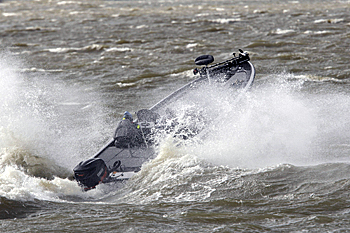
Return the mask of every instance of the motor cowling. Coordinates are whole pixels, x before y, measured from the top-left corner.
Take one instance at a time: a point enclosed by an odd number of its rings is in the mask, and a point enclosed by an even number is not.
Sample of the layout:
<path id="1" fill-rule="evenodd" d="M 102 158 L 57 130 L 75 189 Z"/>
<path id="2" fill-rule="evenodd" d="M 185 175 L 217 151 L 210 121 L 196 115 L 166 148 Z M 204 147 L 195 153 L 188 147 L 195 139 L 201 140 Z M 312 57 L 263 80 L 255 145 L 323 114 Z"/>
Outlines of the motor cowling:
<path id="1" fill-rule="evenodd" d="M 78 182 L 84 189 L 84 190 L 88 190 L 93 188 L 104 180 L 109 174 L 108 169 L 105 163 L 102 159 L 98 158 L 92 158 L 81 162 L 73 169 L 75 178 Z"/>

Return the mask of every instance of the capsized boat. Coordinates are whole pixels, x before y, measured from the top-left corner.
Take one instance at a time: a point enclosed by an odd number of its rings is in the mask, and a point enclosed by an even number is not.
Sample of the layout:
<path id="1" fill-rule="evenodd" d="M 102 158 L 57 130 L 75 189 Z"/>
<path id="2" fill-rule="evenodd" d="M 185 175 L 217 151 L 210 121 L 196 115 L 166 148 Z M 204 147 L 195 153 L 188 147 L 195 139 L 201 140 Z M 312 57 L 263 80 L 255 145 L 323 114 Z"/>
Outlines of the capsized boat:
<path id="1" fill-rule="evenodd" d="M 202 88 L 211 85 L 215 85 L 219 87 L 224 86 L 233 94 L 242 93 L 252 86 L 255 76 L 255 69 L 250 60 L 248 53 L 240 50 L 238 56 L 234 53 L 231 59 L 209 66 L 214 61 L 214 57 L 210 55 L 204 55 L 200 56 L 195 59 L 195 64 L 202 67 L 193 69 L 194 75 L 200 74 L 198 78 L 177 90 L 163 99 L 153 106 L 148 109 L 142 109 L 136 112 L 137 119 L 133 120 L 132 115 L 126 111 L 123 118 L 118 124 L 116 130 L 112 138 L 94 155 L 90 159 L 81 162 L 73 169 L 74 173 L 74 177 L 80 186 L 86 191 L 94 188 L 101 183 L 124 182 L 140 171 L 143 164 L 155 157 L 155 150 L 158 144 L 155 139 L 160 132 L 171 133 L 175 137 L 180 137 L 185 140 L 191 137 L 196 137 L 205 127 L 205 120 L 198 121 L 198 114 L 192 114 L 196 118 L 195 122 L 203 122 L 200 126 L 191 124 L 179 126 L 176 120 L 176 112 L 179 106 L 183 105 L 185 98 L 195 100 L 191 95 Z M 196 106 L 195 109 L 200 111 L 200 107 Z"/>

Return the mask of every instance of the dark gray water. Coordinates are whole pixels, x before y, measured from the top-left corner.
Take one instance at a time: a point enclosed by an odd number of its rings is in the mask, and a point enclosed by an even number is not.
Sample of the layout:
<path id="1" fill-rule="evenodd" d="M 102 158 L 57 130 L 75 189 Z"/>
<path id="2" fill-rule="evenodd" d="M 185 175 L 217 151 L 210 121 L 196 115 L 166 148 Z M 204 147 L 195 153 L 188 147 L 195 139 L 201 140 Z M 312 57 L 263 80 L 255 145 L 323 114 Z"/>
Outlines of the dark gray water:
<path id="1" fill-rule="evenodd" d="M 82 1 L 28 0 L 28 1 L 0 1 L 0 198 L 1 232 L 264 232 L 346 232 L 350 226 L 350 204 L 349 200 L 350 170 L 350 4 L 348 0 L 326 1 L 186 1 L 116 1 L 86 0 Z M 207 107 L 223 119 L 203 142 L 178 148 L 169 141 L 164 141 L 156 159 L 149 163 L 128 183 L 120 187 L 102 185 L 92 191 L 83 193 L 75 182 L 71 180 L 73 167 L 80 161 L 88 158 L 111 136 L 117 121 L 125 110 L 133 112 L 141 108 L 148 108 L 179 87 L 195 78 L 192 74 L 195 57 L 204 54 L 212 54 L 216 61 L 224 61 L 240 48 L 249 52 L 257 74 L 253 88 L 237 103 L 226 93 L 203 93 L 203 100 L 208 102 Z"/>

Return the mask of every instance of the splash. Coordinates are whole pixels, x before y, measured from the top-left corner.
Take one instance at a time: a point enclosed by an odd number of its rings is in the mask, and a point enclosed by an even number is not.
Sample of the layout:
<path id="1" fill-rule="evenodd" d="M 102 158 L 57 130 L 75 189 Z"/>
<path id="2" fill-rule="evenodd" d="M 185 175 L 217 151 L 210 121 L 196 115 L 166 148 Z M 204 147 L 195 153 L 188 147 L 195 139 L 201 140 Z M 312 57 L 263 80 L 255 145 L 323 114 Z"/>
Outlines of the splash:
<path id="1" fill-rule="evenodd" d="M 29 198 L 50 198 L 56 195 L 66 195 L 73 186 L 75 191 L 80 189 L 76 183 L 70 180 L 72 176 L 72 167 L 81 160 L 86 157 L 86 153 L 92 153 L 101 140 L 105 139 L 103 135 L 110 135 L 102 131 L 106 123 L 101 115 L 105 114 L 104 110 L 99 106 L 97 93 L 87 94 L 92 91 L 85 91 L 85 87 L 72 87 L 60 81 L 59 77 L 54 77 L 37 73 L 23 72 L 24 62 L 7 53 L 0 53 L 0 60 L 0 177 L 0 195 L 9 198 Z M 86 135 L 86 131 L 91 132 Z M 50 193 L 47 197 L 46 192 Z"/>
<path id="2" fill-rule="evenodd" d="M 236 198 L 245 198 L 249 196 L 262 196 L 262 190 L 268 190 L 263 182 L 258 181 L 268 173 L 280 174 L 282 178 L 290 169 L 298 175 L 298 166 L 315 165 L 326 163 L 348 162 L 349 146 L 350 136 L 350 128 L 347 122 L 350 103 L 350 95 L 332 82 L 316 80 L 306 77 L 298 77 L 291 74 L 277 74 L 258 81 L 253 89 L 243 95 L 238 102 L 226 93 L 208 89 L 205 95 L 211 98 L 202 98 L 209 113 L 213 120 L 201 136 L 201 140 L 194 140 L 188 143 L 179 143 L 173 137 L 169 137 L 160 144 L 160 151 L 156 158 L 143 166 L 140 172 L 131 179 L 124 190 L 114 194 L 114 198 L 106 199 L 113 202 L 142 203 L 163 202 L 168 203 L 194 201 L 205 201 L 229 197 Z M 187 117 L 178 117 L 179 121 L 187 122 Z M 310 168 L 299 168 L 305 172 Z"/>
<path id="3" fill-rule="evenodd" d="M 57 177 L 52 180 L 48 180 L 43 178 L 38 178 L 30 176 L 20 170 L 15 168 L 11 166 L 6 166 L 2 171 L 0 175 L 0 196 L 5 197 L 12 200 L 19 200 L 32 201 L 36 200 L 59 201 L 63 201 L 66 196 L 74 195 L 78 196 L 81 195 L 81 189 L 73 182 L 67 179 L 63 179 Z"/>
<path id="4" fill-rule="evenodd" d="M 34 199 L 60 201 L 73 197 L 77 201 L 95 200 L 144 203 L 156 201 L 174 202 L 181 201 L 206 200 L 217 194 L 217 188 L 229 183 L 238 190 L 243 184 L 234 181 L 258 168 L 262 169 L 284 163 L 296 165 L 316 164 L 328 162 L 348 161 L 350 134 L 350 126 L 348 122 L 350 99 L 347 89 L 331 80 L 315 80 L 308 77 L 300 77 L 289 74 L 272 75 L 258 80 L 250 91 L 242 94 L 239 99 L 224 91 L 213 88 L 208 88 L 191 96 L 191 101 L 187 101 L 177 109 L 179 128 L 192 122 L 194 116 L 200 115 L 207 119 L 196 122 L 194 127 L 205 128 L 199 136 L 182 143 L 174 143 L 173 138 L 162 138 L 158 155 L 155 159 L 144 165 L 139 173 L 121 190 L 115 191 L 116 187 L 111 185 L 102 185 L 88 193 L 82 193 L 76 182 L 69 180 L 72 167 L 101 145 L 109 132 L 104 132 L 106 110 L 98 108 L 96 92 L 93 97 L 84 93 L 83 88 L 69 87 L 53 77 L 41 76 L 20 72 L 21 62 L 8 55 L 2 54 L 0 65 L 0 86 L 1 90 L 0 119 L 0 195 L 9 199 L 30 200 Z M 195 106 L 191 103 L 196 102 L 200 104 Z M 257 186 L 252 185 L 252 191 Z"/>
<path id="5" fill-rule="evenodd" d="M 211 176 L 209 171 L 210 169 L 207 163 L 201 160 L 197 157 L 185 153 L 181 147 L 177 147 L 171 136 L 160 146 L 159 155 L 153 160 L 143 165 L 141 171 L 134 176 L 127 184 L 122 196 L 117 199 L 118 202 L 135 203 L 140 203 L 144 204 L 152 202 L 173 202 L 203 200 L 209 197 L 214 190 L 208 184 L 207 175 Z M 112 201 L 116 201 L 114 197 Z"/>
<path id="6" fill-rule="evenodd" d="M 236 167 L 253 168 L 271 166 L 282 163 L 288 163 L 296 165 L 316 164 L 325 162 L 348 161 L 347 156 L 349 150 L 330 150 L 329 148 L 345 144 L 349 145 L 350 137 L 349 132 L 348 113 L 350 109 L 350 95 L 329 82 L 321 82 L 312 80 L 307 77 L 300 78 L 290 74 L 280 74 L 270 76 L 263 80 L 257 82 L 250 92 L 245 93 L 245 97 L 235 104 L 225 103 L 209 106 L 212 110 L 220 113 L 216 120 L 210 128 L 209 134 L 203 144 L 188 149 L 194 154 L 215 164 Z"/>

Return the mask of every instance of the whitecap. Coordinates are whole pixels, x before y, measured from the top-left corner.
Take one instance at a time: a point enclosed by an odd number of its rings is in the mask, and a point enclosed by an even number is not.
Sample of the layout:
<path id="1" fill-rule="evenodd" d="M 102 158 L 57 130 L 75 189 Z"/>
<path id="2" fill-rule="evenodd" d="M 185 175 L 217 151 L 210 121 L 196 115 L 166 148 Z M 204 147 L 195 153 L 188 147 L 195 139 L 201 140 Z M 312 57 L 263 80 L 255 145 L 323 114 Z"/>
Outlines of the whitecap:
<path id="1" fill-rule="evenodd" d="M 195 15 L 197 17 L 203 17 L 211 15 L 208 13 L 200 13 Z"/>
<path id="2" fill-rule="evenodd" d="M 221 19 L 216 19 L 210 20 L 211 22 L 223 24 L 228 24 L 228 23 L 241 21 L 241 19 L 239 18 L 229 18 L 225 19 L 227 18 L 223 18 Z"/>
<path id="3" fill-rule="evenodd" d="M 216 11 L 225 11 L 225 9 L 223 8 L 216 8 Z"/>
<path id="4" fill-rule="evenodd" d="M 115 47 L 111 48 L 105 49 L 106 52 L 130 52 L 134 50 L 132 49 L 127 47 L 117 48 L 119 47 Z"/>
<path id="5" fill-rule="evenodd" d="M 16 13 L 12 12 L 8 13 L 4 12 L 1 14 L 5 17 L 9 17 L 21 15 L 21 13 Z"/>
<path id="6" fill-rule="evenodd" d="M 338 19 L 319 19 L 314 21 L 314 23 L 318 24 L 319 23 L 337 23 L 342 22 L 345 20 L 340 18 Z"/>
<path id="7" fill-rule="evenodd" d="M 19 71 L 24 72 L 41 72 L 45 73 L 47 72 L 54 73 L 63 72 L 63 70 L 61 69 L 45 69 L 33 67 L 31 68 L 24 68 Z"/>
<path id="8" fill-rule="evenodd" d="M 54 53 L 63 53 L 67 52 L 71 50 L 71 48 L 56 48 L 52 49 L 48 49 L 49 52 Z"/>
<path id="9" fill-rule="evenodd" d="M 82 4 L 82 2 L 74 1 L 60 1 L 62 2 L 58 2 L 57 5 L 62 5 L 75 4 L 75 5 L 78 4 Z"/>
<path id="10" fill-rule="evenodd" d="M 191 43 L 187 45 L 186 48 L 192 48 L 198 46 L 198 44 L 196 43 Z"/>
<path id="11" fill-rule="evenodd" d="M 119 83 L 115 83 L 120 87 L 128 87 L 133 86 L 137 83 L 125 83 L 117 82 Z"/>
<path id="12" fill-rule="evenodd" d="M 136 29 L 148 28 L 150 26 L 146 25 L 138 25 L 140 26 L 136 26 Z"/>
<path id="13" fill-rule="evenodd" d="M 280 34 L 278 35 L 282 34 L 286 34 L 294 32 L 294 30 L 290 29 L 284 29 L 284 30 L 279 28 L 275 30 L 274 33 L 276 34 Z"/>
<path id="14" fill-rule="evenodd" d="M 98 51 L 104 49 L 104 47 L 103 45 L 95 44 L 91 44 L 93 45 L 89 45 L 82 48 L 73 48 L 75 47 L 67 48 L 60 48 L 48 49 L 47 51 L 51 52 L 52 53 L 65 53 L 75 51 L 85 51 L 96 50 Z"/>
<path id="15" fill-rule="evenodd" d="M 323 23 L 327 21 L 326 19 L 317 19 L 319 20 L 315 20 L 314 23 Z"/>
<path id="16" fill-rule="evenodd" d="M 332 32 L 327 30 L 321 31 L 312 31 L 308 30 L 303 33 L 305 34 L 312 34 L 316 35 L 325 34 L 331 33 Z"/>
<path id="17" fill-rule="evenodd" d="M 69 13 L 71 15 L 83 14 L 85 12 L 74 11 Z"/>
<path id="18" fill-rule="evenodd" d="M 337 23 L 342 22 L 345 20 L 343 19 L 329 19 L 328 22 L 333 23 Z"/>
<path id="19" fill-rule="evenodd" d="M 76 49 L 79 50 L 101 50 L 105 47 L 103 45 L 97 44 L 94 44 L 86 46 L 81 49 Z"/>

